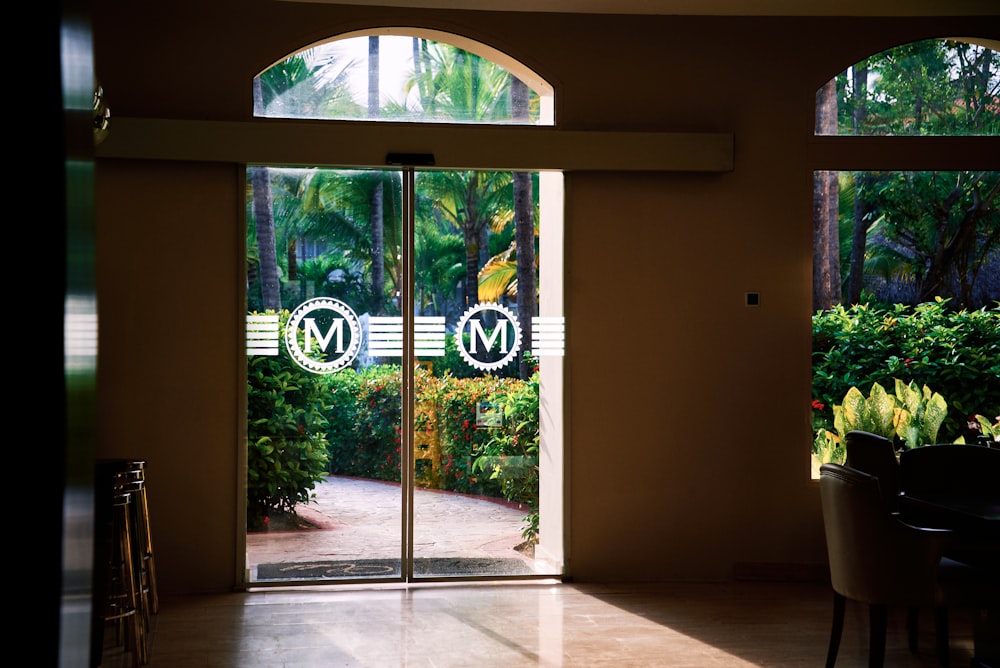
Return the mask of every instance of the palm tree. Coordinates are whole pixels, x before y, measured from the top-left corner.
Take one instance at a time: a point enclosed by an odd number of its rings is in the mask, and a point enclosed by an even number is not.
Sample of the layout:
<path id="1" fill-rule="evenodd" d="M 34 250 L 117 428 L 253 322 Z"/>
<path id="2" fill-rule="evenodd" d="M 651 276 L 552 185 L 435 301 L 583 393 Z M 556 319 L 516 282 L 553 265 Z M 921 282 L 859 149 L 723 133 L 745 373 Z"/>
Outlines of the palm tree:
<path id="1" fill-rule="evenodd" d="M 507 71 L 495 64 L 451 45 L 422 41 L 414 46 L 415 60 L 413 77 L 407 82 L 406 94 L 417 88 L 424 117 L 455 122 L 505 121 L 511 118 L 511 77 Z M 432 202 L 439 215 L 461 233 L 466 249 L 466 267 L 463 285 L 465 307 L 471 306 L 479 302 L 478 277 L 480 267 L 485 265 L 489 257 L 489 233 L 491 229 L 501 229 L 512 222 L 514 215 L 513 177 L 510 173 L 498 172 L 430 172 L 422 174 L 419 191 Z M 523 106 L 527 107 L 529 95 L 523 94 Z"/>
<path id="2" fill-rule="evenodd" d="M 415 49 L 419 55 L 414 67 L 414 76 L 407 82 L 405 93 L 409 93 L 415 86 L 418 90 L 424 118 L 453 122 L 505 122 L 511 118 L 508 90 L 510 85 L 509 73 L 498 65 L 461 49 L 443 43 L 429 43 L 424 41 L 420 49 Z"/>
<path id="3" fill-rule="evenodd" d="M 293 55 L 266 70 L 255 78 L 255 116 L 289 118 L 361 118 L 363 109 L 351 96 L 349 77 L 358 64 L 354 60 L 343 61 L 332 49 L 318 46 Z"/>
<path id="4" fill-rule="evenodd" d="M 364 306 L 373 314 L 386 313 L 391 297 L 399 288 L 401 279 L 398 252 L 401 242 L 401 225 L 381 226 L 385 246 L 398 250 L 386 254 L 381 244 L 373 243 L 372 210 L 377 207 L 381 212 L 379 219 L 401 221 L 401 186 L 397 172 L 370 170 L 316 170 L 303 193 L 303 207 L 309 216 L 308 234 L 326 239 L 338 248 L 354 268 L 368 276 L 371 287 L 371 301 Z M 374 280 L 377 274 L 390 277 L 393 281 L 388 289 L 383 279 Z"/>
<path id="5" fill-rule="evenodd" d="M 489 256 L 487 234 L 491 226 L 499 229 L 511 223 L 513 214 L 512 174 L 507 172 L 453 171 L 423 172 L 419 175 L 418 191 L 431 202 L 436 214 L 462 236 L 465 249 L 465 275 L 463 283 L 464 308 L 478 303 L 478 280 L 479 270 L 486 262 Z"/>
<path id="6" fill-rule="evenodd" d="M 253 194 L 253 209 L 256 228 L 257 254 L 259 265 L 259 277 L 261 288 L 261 305 L 263 310 L 273 310 L 277 311 L 281 309 L 280 284 L 275 245 L 274 221 L 270 186 L 269 171 L 267 167 L 258 165 L 249 167 Z"/>
<path id="7" fill-rule="evenodd" d="M 297 117 L 324 116 L 335 116 L 339 108 L 353 105 L 346 82 L 352 63 L 341 65 L 332 53 L 319 49 L 311 49 L 292 56 L 255 77 L 253 83 L 254 116 L 284 116 L 290 114 Z M 265 166 L 254 166 L 249 169 L 253 194 L 253 211 L 256 228 L 257 251 L 263 308 L 277 310 L 281 309 L 280 278 L 277 261 L 274 217 L 270 170 Z M 295 264 L 295 235 L 291 235 L 289 247 L 289 266 L 290 278 L 294 278 Z"/>
<path id="8" fill-rule="evenodd" d="M 534 240 L 536 235 L 534 208 L 533 186 L 530 172 L 515 172 L 513 176 L 513 186 L 515 229 L 515 243 L 520 250 L 516 255 L 518 291 L 517 296 L 518 313 L 525 341 L 530 343 L 532 336 L 532 317 L 537 314 L 537 303 L 535 281 L 536 269 Z M 516 77 L 510 76 L 511 107 L 513 119 L 527 121 L 529 114 L 529 91 L 527 86 Z M 522 362 L 520 369 L 520 377 L 526 380 L 531 376 L 531 370 L 527 362 Z"/>
<path id="9" fill-rule="evenodd" d="M 259 277 L 261 288 L 261 306 L 263 310 L 272 310 L 277 311 L 281 309 L 280 286 L 275 247 L 274 222 L 268 168 L 259 165 L 250 167 L 251 184 L 253 195 L 253 209 L 257 246 L 257 257 L 259 264 Z M 262 79 L 258 75 L 253 82 L 254 114 L 263 113 L 264 105 L 264 89 Z"/>
<path id="10" fill-rule="evenodd" d="M 459 306 L 454 298 L 455 289 L 465 275 L 464 244 L 461 234 L 446 230 L 444 226 L 432 216 L 426 215 L 418 218 L 417 224 L 418 228 L 415 238 L 415 252 L 414 265 L 416 296 L 416 308 L 418 314 L 453 315 L 457 318 L 461 313 Z"/>

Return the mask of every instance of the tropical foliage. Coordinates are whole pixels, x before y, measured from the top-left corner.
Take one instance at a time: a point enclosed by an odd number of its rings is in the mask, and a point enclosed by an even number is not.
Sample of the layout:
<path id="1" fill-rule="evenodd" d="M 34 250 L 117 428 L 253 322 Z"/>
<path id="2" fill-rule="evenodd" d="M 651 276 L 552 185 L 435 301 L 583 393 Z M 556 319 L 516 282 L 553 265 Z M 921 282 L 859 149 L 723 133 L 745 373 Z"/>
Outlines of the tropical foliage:
<path id="1" fill-rule="evenodd" d="M 895 383 L 895 394 L 890 394 L 878 383 L 873 384 L 869 395 L 865 396 L 857 387 L 850 387 L 841 404 L 833 406 L 835 433 L 825 429 L 817 430 L 815 451 L 822 455 L 824 461 L 836 461 L 842 464 L 847 433 L 857 430 L 876 434 L 901 443 L 903 448 L 911 448 L 936 443 L 939 427 L 947 412 L 947 404 L 941 395 L 930 390 L 926 385 L 921 389 L 912 382 L 908 385 L 897 379 Z"/>
<path id="2" fill-rule="evenodd" d="M 926 444 L 929 440 L 975 442 L 982 434 L 976 415 L 992 420 L 1000 415 L 1000 304 L 973 311 L 950 309 L 947 300 L 940 299 L 913 307 L 901 304 L 885 305 L 873 300 L 847 308 L 839 306 L 813 316 L 813 410 L 814 452 L 823 457 L 831 457 L 834 448 L 842 447 L 844 434 L 854 427 L 891 437 L 907 447 Z M 930 406 L 938 430 L 920 430 L 920 419 L 913 434 L 914 424 L 903 421 L 896 409 L 906 409 L 914 416 L 922 416 Z M 868 392 L 867 405 L 859 401 Z M 895 396 L 888 394 L 884 388 L 893 388 Z M 923 388 L 935 389 L 927 396 Z"/>

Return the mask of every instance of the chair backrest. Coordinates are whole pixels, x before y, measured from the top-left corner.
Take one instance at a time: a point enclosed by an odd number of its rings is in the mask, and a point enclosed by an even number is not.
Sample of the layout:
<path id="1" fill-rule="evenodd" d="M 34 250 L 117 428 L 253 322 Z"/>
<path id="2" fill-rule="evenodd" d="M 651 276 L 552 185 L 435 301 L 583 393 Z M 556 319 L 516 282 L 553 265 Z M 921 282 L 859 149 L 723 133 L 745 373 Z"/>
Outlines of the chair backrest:
<path id="1" fill-rule="evenodd" d="M 942 595 L 937 579 L 942 549 L 949 532 L 923 529 L 904 524 L 886 510 L 877 478 L 862 471 L 832 463 L 821 465 L 819 484 L 831 579 L 834 590 L 847 598 L 873 604 L 896 605 L 934 605 L 940 603 Z"/>
<path id="2" fill-rule="evenodd" d="M 899 466 L 893 442 L 887 438 L 867 431 L 854 430 L 847 433 L 845 439 L 846 465 L 854 469 L 862 471 L 878 478 L 883 500 L 890 511 L 894 512 L 899 509 L 900 475 Z"/>
<path id="3" fill-rule="evenodd" d="M 1000 451 L 979 445 L 959 444 L 937 444 L 917 447 L 903 451 L 900 455 L 900 487 L 902 492 L 910 494 L 960 494 L 994 499 L 1000 505 Z"/>

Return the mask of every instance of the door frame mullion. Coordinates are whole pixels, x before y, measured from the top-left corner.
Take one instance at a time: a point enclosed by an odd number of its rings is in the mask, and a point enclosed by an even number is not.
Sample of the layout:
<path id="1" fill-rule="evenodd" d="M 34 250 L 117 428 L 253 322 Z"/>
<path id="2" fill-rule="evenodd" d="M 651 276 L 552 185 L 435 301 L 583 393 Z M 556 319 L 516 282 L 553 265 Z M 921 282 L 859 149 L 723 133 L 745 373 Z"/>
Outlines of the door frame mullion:
<path id="1" fill-rule="evenodd" d="M 415 288 L 413 284 L 415 279 L 414 266 L 415 222 L 415 169 L 411 165 L 402 168 L 402 223 L 400 307 L 403 323 L 402 362 L 401 374 L 402 378 L 401 455 L 400 459 L 403 503 L 402 524 L 403 538 L 401 561 L 401 575 L 405 582 L 413 581 L 414 507 L 414 495 L 415 477 L 413 435 L 414 413 L 414 314 L 413 309 Z"/>

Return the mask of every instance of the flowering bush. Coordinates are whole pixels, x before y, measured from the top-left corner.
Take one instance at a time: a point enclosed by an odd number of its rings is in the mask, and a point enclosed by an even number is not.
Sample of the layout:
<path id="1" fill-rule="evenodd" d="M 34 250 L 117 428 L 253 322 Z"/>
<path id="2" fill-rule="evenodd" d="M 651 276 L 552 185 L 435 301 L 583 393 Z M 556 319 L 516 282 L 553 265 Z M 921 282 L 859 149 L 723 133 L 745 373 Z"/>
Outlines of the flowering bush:
<path id="1" fill-rule="evenodd" d="M 397 365 L 377 365 L 357 371 L 346 370 L 329 376 L 326 381 L 331 401 L 329 412 L 329 422 L 334 433 L 329 437 L 330 448 L 329 471 L 334 474 L 397 482 L 401 481 L 401 442 L 400 425 L 402 417 L 402 394 L 401 367 Z"/>
<path id="2" fill-rule="evenodd" d="M 538 439 L 537 382 L 488 375 L 476 378 L 456 378 L 448 374 L 437 377 L 418 367 L 414 376 L 415 403 L 419 405 L 432 403 L 436 406 L 438 439 L 441 456 L 440 485 L 451 491 L 511 499 L 530 505 L 532 497 L 514 489 L 512 481 L 485 468 L 485 459 L 500 446 L 493 441 L 502 430 L 476 427 L 476 407 L 483 401 L 503 407 L 510 398 L 534 395 L 534 411 L 519 409 L 515 432 L 502 431 L 510 439 L 522 444 L 519 448 L 500 448 L 504 455 L 519 454 Z M 326 381 L 331 400 L 329 423 L 330 473 L 397 482 L 401 480 L 401 368 L 397 365 L 378 365 L 356 372 L 348 370 L 330 376 Z M 414 416 L 415 429 L 427 429 L 429 417 L 418 408 Z"/>

